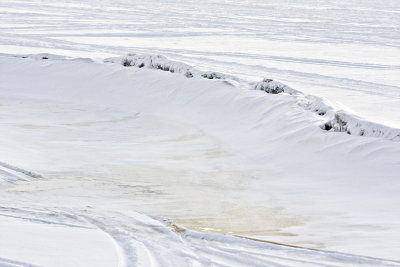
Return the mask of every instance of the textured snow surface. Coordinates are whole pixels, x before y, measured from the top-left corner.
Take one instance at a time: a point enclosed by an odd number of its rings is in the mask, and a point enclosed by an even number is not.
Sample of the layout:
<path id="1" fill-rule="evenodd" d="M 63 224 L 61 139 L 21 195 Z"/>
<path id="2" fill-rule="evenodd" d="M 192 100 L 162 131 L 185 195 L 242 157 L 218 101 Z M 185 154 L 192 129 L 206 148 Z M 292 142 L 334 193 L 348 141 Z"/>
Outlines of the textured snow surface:
<path id="1" fill-rule="evenodd" d="M 313 0 L 279 1 L 198 1 L 74 0 L 65 2 L 46 0 L 1 0 L 0 8 L 0 266 L 360 266 L 399 266 L 400 236 L 400 74 L 399 1 Z"/>
<path id="2" fill-rule="evenodd" d="M 400 128 L 400 59 L 399 20 L 400 4 L 398 0 L 379 1 L 337 0 L 326 2 L 315 0 L 277 1 L 254 0 L 250 1 L 220 1 L 216 0 L 192 1 L 85 0 L 79 1 L 57 2 L 48 0 L 1 0 L 0 5 L 0 15 L 2 19 L 0 26 L 0 53 L 48 53 L 70 55 L 77 57 L 103 57 L 124 55 L 128 53 L 157 54 L 210 71 L 224 73 L 254 81 L 268 78 L 282 82 L 304 93 L 324 97 L 341 109 L 345 109 L 367 120 L 393 127 Z"/>
<path id="3" fill-rule="evenodd" d="M 27 175 L 34 173 L 36 177 L 9 179 L 2 184 L 1 205 L 6 213 L 15 208 L 42 213 L 52 212 L 69 213 L 73 221 L 62 215 L 61 222 L 70 225 L 85 220 L 108 235 L 95 250 L 102 251 L 114 246 L 113 253 L 104 255 L 105 261 L 131 265 L 164 265 L 166 257 L 183 265 L 199 262 L 203 265 L 307 265 L 328 263 L 337 266 L 362 263 L 372 266 L 382 264 L 397 265 L 399 244 L 399 163 L 400 144 L 391 140 L 324 131 L 320 128 L 322 117 L 300 106 L 297 94 L 267 94 L 260 90 L 251 90 L 227 83 L 222 79 L 186 78 L 183 74 L 144 68 L 128 68 L 121 65 L 79 59 L 75 60 L 55 59 L 39 55 L 34 57 L 0 56 L 0 76 L 1 158 L 8 163 L 2 165 L 2 171 Z M 19 243 L 3 241 L 8 250 L 0 250 L 2 261 L 20 261 L 40 265 L 52 265 L 53 259 L 41 257 L 47 252 L 46 246 L 36 246 L 37 238 L 46 229 L 21 220 L 22 214 L 13 215 L 31 240 L 28 247 L 35 247 L 39 250 L 23 249 L 24 258 L 18 256 Z M 193 230 L 243 236 L 303 247 L 337 252 L 333 253 L 290 248 L 220 235 L 198 233 Z M 55 258 L 69 257 L 76 252 L 82 266 L 97 264 L 90 251 L 81 257 L 78 250 L 58 249 Z M 89 238 L 101 238 L 101 233 L 93 230 L 81 234 L 74 233 L 58 246 L 65 247 L 81 235 L 83 248 Z M 8 240 L 14 237 L 14 222 L 7 215 L 2 228 Z M 140 221 L 148 215 L 159 218 L 146 224 Z M 49 234 L 42 243 L 50 245 L 55 240 Z M 66 235 L 74 229 L 61 229 L 55 235 Z M 181 225 L 192 230 L 178 235 Z M 158 230 L 153 231 L 160 222 L 167 224 Z M 389 259 L 381 261 L 363 256 Z M 362 256 L 343 255 L 338 252 L 354 254 Z M 138 236 L 138 227 L 144 235 Z M 165 251 L 155 255 L 155 251 Z"/>
<path id="4" fill-rule="evenodd" d="M 275 94 L 286 93 L 290 95 L 297 95 L 298 99 L 298 104 L 305 109 L 316 113 L 321 116 L 325 116 L 325 122 L 321 126 L 322 129 L 330 131 L 343 132 L 353 135 L 373 137 L 379 137 L 395 141 L 400 141 L 400 129 L 393 128 L 364 120 L 355 115 L 343 110 L 335 110 L 328 101 L 316 96 L 306 95 L 280 82 L 275 81 L 266 77 L 261 82 L 255 83 L 250 83 L 249 88 L 263 91 L 270 94 Z M 199 77 L 210 79 L 222 79 L 233 86 L 246 87 L 246 85 L 241 85 L 237 83 L 241 80 L 235 77 L 214 72 L 202 72 L 186 64 L 169 60 L 165 57 L 158 55 L 130 55 L 122 57 L 109 58 L 104 61 L 106 62 L 118 63 L 126 67 L 150 68 L 175 73 L 182 73 L 186 78 Z M 41 58 L 48 58 L 46 55 Z M 34 54 L 33 58 L 38 58 Z M 33 57 L 28 55 L 27 57 Z"/>
<path id="5" fill-rule="evenodd" d="M 355 266 L 399 266 L 400 262 L 362 257 L 340 253 L 308 250 L 255 241 L 242 238 L 210 233 L 200 233 L 180 228 L 165 220 L 159 220 L 134 212 L 123 213 L 110 211 L 106 214 L 95 214 L 91 208 L 80 211 L 75 209 L 72 213 L 64 211 L 40 211 L 0 207 L 0 226 L 8 231 L 1 234 L 0 245 L 2 249 L 0 259 L 0 266 Z M 23 245 L 19 244 L 23 239 Z"/>

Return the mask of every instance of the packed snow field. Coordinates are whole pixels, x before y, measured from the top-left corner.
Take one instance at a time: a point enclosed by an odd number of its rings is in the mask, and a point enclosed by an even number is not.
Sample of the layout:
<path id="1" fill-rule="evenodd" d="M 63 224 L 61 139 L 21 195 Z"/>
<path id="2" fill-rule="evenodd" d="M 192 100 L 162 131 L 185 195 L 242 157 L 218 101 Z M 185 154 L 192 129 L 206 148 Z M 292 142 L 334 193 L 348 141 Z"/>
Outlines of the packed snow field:
<path id="1" fill-rule="evenodd" d="M 398 25 L 399 5 L 398 1 L 331 1 L 327 4 L 314 1 L 279 2 L 251 1 L 159 2 L 111 1 L 4 1 L 0 2 L 0 189 L 0 266 L 355 266 L 399 266 L 400 236 L 400 141 L 400 78 Z"/>

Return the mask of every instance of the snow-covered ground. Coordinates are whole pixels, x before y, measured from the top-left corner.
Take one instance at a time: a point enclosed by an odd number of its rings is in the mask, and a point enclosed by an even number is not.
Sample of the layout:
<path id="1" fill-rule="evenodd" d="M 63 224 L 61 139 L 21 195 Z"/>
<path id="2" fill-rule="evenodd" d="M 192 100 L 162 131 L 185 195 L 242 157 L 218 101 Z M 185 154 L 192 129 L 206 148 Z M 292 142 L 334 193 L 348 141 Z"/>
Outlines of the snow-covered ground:
<path id="1" fill-rule="evenodd" d="M 85 220 L 112 236 L 122 249 L 125 260 L 134 265 L 139 261 L 136 250 L 143 246 L 150 251 L 155 249 L 152 242 L 138 246 L 130 244 L 137 238 L 134 233 L 144 224 L 124 219 L 133 211 L 159 218 L 167 218 L 190 229 L 237 235 L 294 245 L 397 260 L 399 245 L 398 179 L 400 143 L 382 138 L 349 135 L 345 133 L 324 131 L 320 128 L 321 116 L 298 105 L 298 95 L 272 94 L 233 86 L 223 80 L 211 80 L 197 77 L 187 78 L 182 74 L 144 68 L 127 67 L 114 63 L 97 63 L 86 60 L 44 59 L 40 56 L 33 58 L 4 56 L 0 58 L 1 74 L 1 154 L 6 161 L 1 164 L 3 171 L 9 174 L 2 186 L 1 202 L 6 216 L 11 212 L 15 218 L 25 218 L 24 212 L 38 211 L 39 220 L 49 220 L 53 213 L 70 214 L 72 222 L 65 222 L 61 216 L 61 222 L 72 224 Z M 260 264 L 271 254 L 258 251 L 252 260 L 235 260 L 237 264 Z M 227 261 L 241 251 L 240 247 L 223 253 Z M 350 262 L 337 259 L 339 265 L 358 260 L 365 260 L 372 265 L 366 258 L 350 257 Z M 153 241 L 169 248 L 168 238 L 163 238 L 164 242 Z M 13 233 L 14 224 L 9 224 L 6 233 Z M 307 259 L 310 251 L 297 252 Z M 218 262 L 221 256 L 209 259 Z M 0 256 L 9 259 L 8 253 Z M 166 255 L 156 260 L 165 260 Z"/>
<path id="2" fill-rule="evenodd" d="M 64 54 L 85 57 L 113 55 L 122 55 L 129 52 L 159 54 L 209 70 L 218 71 L 253 80 L 260 80 L 266 76 L 286 83 L 300 91 L 328 98 L 338 106 L 349 110 L 369 120 L 394 127 L 400 128 L 400 72 L 399 27 L 400 4 L 398 0 L 369 0 L 339 0 L 321 1 L 317 0 L 275 1 L 256 0 L 246 1 L 231 0 L 225 1 L 214 0 L 188 1 L 87 0 L 62 2 L 47 0 L 1 0 L 0 5 L 0 48 L 2 52 L 17 53 L 45 53 Z"/>
<path id="3" fill-rule="evenodd" d="M 0 266 L 250 266 L 287 265 L 291 266 L 400 265 L 400 179 L 400 78 L 398 25 L 399 5 L 397 1 L 332 1 L 328 4 L 317 1 L 244 2 L 234 1 L 175 2 L 95 1 L 4 1 L 0 2 L 0 154 Z M 284 91 L 279 94 L 267 94 L 273 90 Z M 168 55 L 173 61 L 154 54 Z"/>

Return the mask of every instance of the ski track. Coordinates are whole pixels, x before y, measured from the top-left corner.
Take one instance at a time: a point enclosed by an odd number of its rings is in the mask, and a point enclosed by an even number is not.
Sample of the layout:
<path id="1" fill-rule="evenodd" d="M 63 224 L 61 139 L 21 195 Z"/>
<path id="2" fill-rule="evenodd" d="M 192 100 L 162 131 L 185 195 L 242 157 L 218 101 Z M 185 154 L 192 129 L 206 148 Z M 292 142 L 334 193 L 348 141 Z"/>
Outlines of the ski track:
<path id="1" fill-rule="evenodd" d="M 1 185 L 1 181 L 6 182 L 14 182 L 19 180 L 26 181 L 37 178 L 41 178 L 41 175 L 32 171 L 25 170 L 21 168 L 2 162 L 0 162 L 0 183 Z"/>
<path id="2" fill-rule="evenodd" d="M 107 60 L 118 64 L 98 63 L 83 59 L 70 60 L 63 57 L 47 54 L 38 54 L 19 57 L 1 56 L 2 63 L 10 68 L 3 76 L 16 94 L 12 94 L 3 87 L 5 97 L 1 115 L 5 118 L 9 118 L 9 114 L 14 114 L 17 120 L 5 119 L 4 129 L 20 129 L 28 123 L 34 127 L 27 128 L 17 140 L 23 140 L 32 149 L 37 148 L 45 152 L 45 156 L 38 165 L 45 169 L 49 168 L 46 163 L 54 164 L 55 157 L 48 161 L 47 144 L 53 150 L 59 147 L 62 152 L 72 144 L 79 150 L 84 146 L 98 149 L 99 145 L 112 145 L 116 150 L 103 150 L 105 154 L 118 152 L 117 159 L 121 157 L 120 151 L 129 143 L 134 143 L 131 149 L 141 151 L 134 146 L 141 142 L 149 145 L 160 140 L 181 136 L 181 130 L 188 131 L 172 123 L 172 136 L 162 136 L 162 127 L 156 131 L 151 127 L 150 136 L 155 135 L 156 139 L 148 138 L 148 132 L 125 132 L 126 128 L 110 127 L 116 122 L 121 126 L 130 126 L 133 130 L 146 121 L 136 114 L 150 115 L 167 114 L 175 121 L 191 122 L 199 120 L 197 127 L 210 125 L 210 115 L 205 116 L 197 111 L 207 111 L 220 121 L 227 123 L 222 132 L 224 142 L 246 147 L 250 144 L 255 147 L 243 151 L 261 163 L 267 151 L 275 151 L 273 146 L 289 149 L 299 146 L 299 158 L 294 153 L 290 162 L 295 163 L 315 154 L 314 163 L 326 165 L 328 172 L 336 170 L 337 166 L 327 164 L 326 154 L 337 153 L 338 161 L 344 153 L 354 156 L 356 162 L 360 161 L 356 171 L 364 171 L 366 159 L 375 155 L 380 161 L 369 161 L 376 168 L 375 173 L 383 173 L 387 171 L 385 182 L 395 180 L 390 164 L 396 164 L 398 159 L 386 155 L 394 155 L 398 149 L 398 143 L 378 138 L 360 137 L 325 132 L 317 127 L 321 116 L 306 111 L 298 106 L 297 101 L 304 96 L 284 84 L 265 81 L 258 84 L 267 90 L 270 85 L 278 85 L 288 93 L 273 95 L 258 91 L 240 88 L 224 83 L 224 77 L 228 82 L 231 77 L 218 73 L 204 73 L 187 65 L 157 56 L 128 56 L 134 63 L 147 68 L 125 68 L 119 64 L 126 57 L 120 57 Z M 75 225 L 75 217 L 84 218 L 93 229 L 94 225 L 112 237 L 127 265 L 167 265 L 166 259 L 174 259 L 173 264 L 204 264 L 211 255 L 217 255 L 211 263 L 219 266 L 244 265 L 251 260 L 251 265 L 275 264 L 294 265 L 293 260 L 311 265 L 315 262 L 307 260 L 314 251 L 304 250 L 310 253 L 297 259 L 295 250 L 289 249 L 277 254 L 257 242 L 252 241 L 256 247 L 263 249 L 250 252 L 241 242 L 234 246 L 225 235 L 221 243 L 228 242 L 227 247 L 215 242 L 221 238 L 208 234 L 194 239 L 197 234 L 188 230 L 178 235 L 158 222 L 138 213 L 112 212 L 106 213 L 89 211 L 80 213 L 77 205 L 77 211 L 61 209 L 61 215 L 68 211 L 72 214 L 57 225 L 68 227 Z M 50 178 L 48 188 L 44 182 L 36 188 L 35 183 L 24 183 L 16 187 L 16 192 L 28 192 L 20 195 L 26 200 L 31 197 L 46 206 L 51 211 L 55 207 L 45 202 L 49 199 L 68 202 L 75 190 L 67 190 L 71 187 L 77 189 L 81 188 L 80 180 L 75 178 L 73 184 L 68 180 L 60 185 L 66 189 L 62 195 L 57 192 L 61 178 L 54 190 Z M 96 199 L 96 191 L 87 191 L 81 196 L 78 189 L 77 202 L 90 202 L 96 207 L 102 206 L 103 201 L 114 201 L 109 195 L 104 199 Z M 143 163 L 147 161 L 158 163 L 166 157 L 156 158 L 150 153 L 138 154 L 125 154 L 138 161 L 144 155 Z M 111 193 L 117 191 L 108 181 L 99 177 L 84 185 L 96 186 L 106 181 Z M 22 75 L 27 70 L 32 77 L 27 87 L 24 80 L 13 78 L 13 75 Z M 51 224 L 48 220 L 37 219 L 31 214 L 25 213 L 26 220 L 31 222 Z M 72 84 L 63 83 L 55 92 L 53 85 L 70 77 L 72 72 L 75 78 Z M 41 128 L 53 125 L 54 129 L 48 128 L 48 137 L 35 141 L 35 134 L 43 135 Z M 341 255 L 337 261 L 327 259 L 326 265 L 352 261 Z M 66 160 L 71 160 L 64 155 L 51 152 L 62 164 Z M 170 149 L 180 148 L 177 143 L 160 153 L 172 156 Z M 127 199 L 115 207 L 127 208 L 133 199 Z M 396 222 L 388 219 L 387 228 L 393 230 L 397 229 Z M 216 123 L 210 131 L 215 134 L 220 134 L 220 124 Z M 181 76 L 189 69 L 194 76 L 191 80 Z M 3 168 L 31 172 L 2 163 Z M 114 180 L 115 185 L 135 184 L 128 181 Z M 174 69 L 174 74 L 148 68 Z M 378 191 L 378 196 L 386 192 L 392 193 L 391 188 L 383 187 L 382 191 Z M 108 159 L 100 156 L 96 164 L 108 163 Z M 372 229 L 379 229 L 380 222 L 371 221 Z M 146 151 L 152 152 L 154 148 L 150 146 L 139 146 Z M 115 80 L 122 87 L 118 88 L 119 94 L 114 92 Z M 252 140 L 250 133 L 260 133 L 249 143 L 240 143 Z M 346 226 L 355 221 L 345 219 L 341 222 Z M 149 106 L 143 97 L 148 97 L 154 105 Z M 232 181 L 222 181 L 225 190 Z M 3 217 L 17 218 L 15 214 L 3 214 Z M 358 184 L 349 186 L 353 190 L 359 191 Z M 80 156 L 72 154 L 68 156 L 79 161 Z M 302 189 L 314 191 L 307 183 Z M 345 178 L 352 177 L 351 173 L 342 172 Z M 298 184 L 296 172 L 291 181 Z M 83 175 L 87 175 L 88 169 L 83 165 Z M 29 116 L 23 114 L 23 110 L 31 110 Z M 211 82 L 208 77 L 222 77 Z M 318 140 L 314 148 L 307 145 Z M 190 143 L 180 144 L 186 148 L 191 147 Z M 367 188 L 362 192 L 369 195 L 371 191 Z M 204 110 L 204 103 L 213 104 Z M 362 178 L 357 178 L 356 183 L 366 181 Z M 30 142 L 25 140 L 27 135 L 33 138 Z M 111 139 L 107 139 L 108 134 L 115 132 Z M 380 262 L 366 263 L 372 265 L 385 263 Z M 200 131 L 189 130 L 189 135 Z M 247 137 L 238 140 L 241 133 Z M 334 185 L 342 190 L 343 184 Z M 95 150 L 82 150 L 90 154 Z M 205 166 L 216 161 L 210 159 Z M 222 102 L 225 112 L 220 112 Z M 66 104 L 60 105 L 60 97 Z M 189 151 L 183 151 L 184 159 Z M 316 177 L 320 177 L 320 171 L 316 171 Z M 135 195 L 136 191 L 132 189 L 129 193 Z M 71 167 L 78 163 L 70 161 Z M 154 121 L 160 124 L 165 119 Z M 267 143 L 258 142 L 267 138 Z M 216 178 L 217 187 L 222 187 Z M 355 242 L 346 237 L 346 242 Z M 291 195 L 284 189 L 283 194 Z M 287 155 L 276 159 L 286 159 Z M 72 207 L 81 203 L 71 203 Z M 333 212 L 329 218 L 335 219 Z M 229 125 L 232 117 L 236 119 Z M 92 81 L 91 77 L 100 77 Z M 111 110 L 120 110 L 113 114 Z M 273 124 L 278 127 L 266 127 Z M 66 146 L 57 146 L 65 142 Z M 394 238 L 391 244 L 397 244 Z M 378 231 L 371 231 L 373 236 Z M 16 74 L 15 69 L 22 70 Z M 49 71 L 55 75 L 48 76 Z M 330 235 L 327 240 L 332 243 Z M 268 129 L 272 133 L 266 135 Z M 322 181 L 315 179 L 313 183 Z M 121 79 L 128 82 L 120 83 Z M 21 110 L 20 115 L 15 109 Z M 146 138 L 141 140 L 141 134 Z M 258 160 L 256 155 L 262 155 Z M 150 194 L 158 198 L 157 194 Z M 96 95 L 97 99 L 91 98 Z M 158 145 L 157 150 L 162 148 Z"/>
<path id="3" fill-rule="evenodd" d="M 45 56 L 49 62 L 36 62 L 36 68 L 50 68 L 66 59 L 96 64 L 109 57 L 108 62 L 121 63 L 127 53 L 140 53 L 137 65 L 187 74 L 187 69 L 198 78 L 221 79 L 236 89 L 259 89 L 267 92 L 277 85 L 286 94 L 266 107 L 258 107 L 261 112 L 248 129 L 247 138 L 253 138 L 268 149 L 280 146 L 286 148 L 288 154 L 295 153 L 285 142 L 306 150 L 301 156 L 317 155 L 335 161 L 330 155 L 351 155 L 348 159 L 362 159 L 381 170 L 383 174 L 372 171 L 376 177 L 368 176 L 366 164 L 358 162 L 354 170 L 323 175 L 315 180 L 302 178 L 307 190 L 324 190 L 322 180 L 339 179 L 335 187 L 363 192 L 353 197 L 377 198 L 377 202 L 385 209 L 384 219 L 365 223 L 371 232 L 360 230 L 332 233 L 338 240 L 345 234 L 352 234 L 361 242 L 387 242 L 395 247 L 397 240 L 389 240 L 385 229 L 398 230 L 396 211 L 385 212 L 398 199 L 383 201 L 383 194 L 395 194 L 398 187 L 393 174 L 398 169 L 397 144 L 391 141 L 400 141 L 400 65 L 397 59 L 400 55 L 399 21 L 400 9 L 399 1 L 354 1 L 334 0 L 329 3 L 313 0 L 271 2 L 259 0 L 250 2 L 208 0 L 200 3 L 191 1 L 165 1 L 91 0 L 60 2 L 45 0 L 1 0 L 0 5 L 0 47 L 1 57 L 29 57 L 39 61 Z M 101 232 L 114 247 L 118 258 L 118 266 L 389 266 L 400 266 L 398 261 L 342 253 L 331 251 L 316 250 L 256 241 L 240 237 L 188 230 L 166 219 L 153 217 L 122 207 L 119 211 L 98 208 L 102 205 L 85 209 L 60 206 L 56 203 L 33 203 L 23 192 L 42 180 L 41 174 L 0 161 L 0 189 L 6 193 L 11 185 L 21 185 L 15 193 L 19 198 L 2 199 L 0 203 L 0 218 L 26 223 L 72 229 L 89 229 Z M 133 111 L 130 115 L 107 119 L 100 118 L 82 122 L 61 123 L 59 127 L 86 127 L 135 120 L 139 115 Z M 251 109 L 260 102 L 244 98 L 234 99 L 239 124 L 253 118 L 240 119 L 243 111 Z M 318 126 L 324 130 L 342 132 L 361 137 L 365 140 L 344 139 L 322 136 Z M 0 249 L 0 266 L 40 266 L 15 258 L 3 257 Z M 195 103 L 199 96 L 194 92 L 176 103 L 185 107 Z M 349 215 L 338 213 L 338 223 L 356 224 Z M 278 169 L 287 165 L 271 156 L 262 156 L 256 160 L 274 160 Z M 325 172 L 323 167 L 313 172 L 311 164 L 326 163 L 315 158 L 316 162 L 310 163 L 311 176 Z M 368 161 L 376 156 L 377 162 L 384 164 L 385 156 L 388 163 L 381 168 Z M 172 60 L 162 59 L 162 64 L 153 64 L 158 54 L 168 57 Z M 373 239 L 380 226 L 387 236 Z M 289 101 L 283 97 L 295 99 L 297 104 L 288 111 Z M 272 122 L 279 131 L 265 131 L 266 135 L 259 129 L 268 129 Z M 226 130 L 224 139 L 236 141 L 235 136 Z M 20 166 L 21 161 L 16 155 L 10 163 Z M 364 254 L 381 250 L 370 245 Z M 172 90 L 165 97 L 173 100 L 176 92 Z M 307 149 L 314 142 L 321 144 L 320 148 Z M 329 239 L 340 252 L 343 247 Z M 345 164 L 337 158 L 339 170 Z M 230 106 L 232 102 L 224 100 L 222 105 Z M 293 179 L 287 189 L 299 182 Z M 279 124 L 282 114 L 287 123 Z M 348 184 L 340 180 L 342 173 L 347 180 Z M 326 164 L 329 170 L 336 170 L 333 165 Z M 316 199 L 324 201 L 324 197 L 316 194 Z M 300 106 L 302 113 L 292 112 Z M 0 160 L 9 161 L 5 153 Z M 152 76 L 144 73 L 148 77 L 158 79 L 157 74 Z M 171 110 L 163 107 L 163 114 Z M 112 103 L 115 96 L 108 94 Z M 86 144 L 88 140 L 80 140 L 81 144 Z M 277 156 L 286 157 L 283 151 Z M 219 111 L 213 109 L 216 118 Z M 338 202 L 343 201 L 337 193 Z"/>
<path id="4" fill-rule="evenodd" d="M 400 262 L 340 253 L 289 247 L 249 240 L 244 238 L 211 233 L 201 233 L 185 229 L 175 225 L 169 220 L 152 218 L 140 213 L 133 212 L 125 213 L 113 211 L 107 211 L 107 215 L 103 212 L 99 213 L 91 209 L 81 210 L 71 210 L 59 208 L 53 210 L 49 209 L 43 210 L 38 209 L 32 210 L 24 208 L 14 208 L 0 207 L 0 216 L 11 216 L 15 218 L 41 223 L 61 225 L 68 227 L 96 228 L 110 236 L 115 244 L 115 249 L 119 251 L 119 266 L 149 266 L 153 267 L 166 266 L 218 266 L 222 267 L 237 266 L 337 266 L 400 266 Z M 0 258 L 0 266 L 37 266 L 30 264 L 4 258 Z M 66 220 L 71 223 L 62 223 Z"/>
<path id="5" fill-rule="evenodd" d="M 30 263 L 13 260 L 8 259 L 0 257 L 0 266 L 3 267 L 42 267 L 42 266 L 30 264 Z"/>

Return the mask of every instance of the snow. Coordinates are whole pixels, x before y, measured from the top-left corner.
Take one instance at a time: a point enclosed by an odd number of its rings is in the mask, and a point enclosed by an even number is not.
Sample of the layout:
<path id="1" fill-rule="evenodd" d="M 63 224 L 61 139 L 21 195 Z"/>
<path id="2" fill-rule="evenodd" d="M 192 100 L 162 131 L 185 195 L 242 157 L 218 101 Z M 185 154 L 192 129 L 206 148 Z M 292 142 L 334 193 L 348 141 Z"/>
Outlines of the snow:
<path id="1" fill-rule="evenodd" d="M 223 79 L 186 78 L 183 74 L 144 68 L 128 68 L 121 65 L 83 60 L 43 59 L 43 55 L 33 57 L 0 56 L 1 78 L 2 157 L 16 166 L 39 173 L 43 177 L 31 182 L 19 182 L 6 186 L 2 195 L 2 206 L 16 207 L 30 203 L 38 210 L 61 211 L 91 220 L 101 217 L 100 229 L 117 227 L 122 217 L 133 211 L 171 220 L 175 223 L 192 229 L 244 236 L 282 243 L 395 260 L 399 245 L 398 227 L 399 215 L 397 211 L 398 195 L 399 142 L 378 138 L 325 131 L 320 128 L 321 116 L 300 106 L 297 95 L 283 94 L 271 94 L 225 83 Z M 132 235 L 125 228 L 123 237 L 110 235 L 119 242 L 128 263 L 134 265 L 140 261 L 132 252 L 142 247 L 140 255 L 155 249 L 152 242 L 141 245 L 131 241 Z M 239 246 L 226 255 L 224 264 L 229 265 L 242 248 Z M 132 218 L 123 223 L 127 227 L 138 227 Z M 164 238 L 158 245 L 170 247 L 169 238 Z M 95 215 L 87 217 L 82 211 L 89 207 Z M 368 260 L 359 256 L 351 256 L 351 260 Z M 307 258 L 310 251 L 301 250 L 300 254 Z M 351 262 L 339 259 L 340 265 Z M 246 265 L 244 261 L 234 260 L 238 264 Z"/>
<path id="2" fill-rule="evenodd" d="M 269 2 L 254 0 L 249 3 L 234 1 L 175 2 L 169 1 L 71 1 L 64 3 L 49 1 L 2 0 L 0 7 L 0 165 L 0 266 L 347 266 L 399 266 L 400 214 L 399 210 L 400 134 L 399 40 L 397 36 L 399 6 L 397 1 L 331 1 L 327 4 L 312 0 Z"/>
<path id="3" fill-rule="evenodd" d="M 400 128 L 399 63 L 398 15 L 400 8 L 398 0 L 378 1 L 351 1 L 335 0 L 324 3 L 314 0 L 266 2 L 262 0 L 254 0 L 250 2 L 205 0 L 200 4 L 193 1 L 176 2 L 172 1 L 135 1 L 127 0 L 97 1 L 89 0 L 60 3 L 49 1 L 3 0 L 0 4 L 0 13 L 2 17 L 0 45 L 2 53 L 48 53 L 86 57 L 105 57 L 124 55 L 128 53 L 157 54 L 211 71 L 224 73 L 254 81 L 261 80 L 267 76 L 305 93 L 327 98 L 336 105 L 345 105 L 346 109 L 367 120 L 393 127 Z"/>
<path id="4" fill-rule="evenodd" d="M 41 220 L 34 218 L 25 217 L 26 213 L 13 210 L 11 212 L 2 208 L 0 218 L 0 224 L 2 231 L 0 235 L 0 245 L 1 249 L 0 258 L 0 266 L 85 266 L 89 263 L 94 266 L 123 266 L 122 260 L 118 261 L 119 259 L 116 248 L 111 239 L 104 232 L 100 231 L 92 226 L 78 225 L 70 225 L 53 221 Z"/>
<path id="5" fill-rule="evenodd" d="M 0 244 L 2 248 L 0 262 L 1 266 L 174 266 L 178 265 L 193 266 L 211 265 L 216 266 L 292 266 L 330 266 L 339 262 L 344 266 L 362 265 L 367 266 L 396 266 L 396 262 L 381 259 L 365 258 L 340 253 L 305 250 L 293 247 L 287 247 L 240 238 L 209 233 L 201 233 L 188 230 L 171 225 L 168 221 L 159 221 L 144 215 L 132 212 L 125 214 L 112 213 L 114 217 L 106 216 L 106 220 L 99 214 L 94 214 L 89 210 L 82 211 L 78 216 L 76 209 L 73 215 L 61 212 L 41 212 L 19 209 L 8 210 L 2 207 L 0 218 L 0 225 L 9 231 L 1 234 Z M 65 223 L 66 219 L 70 221 L 75 221 L 73 225 Z M 23 239 L 23 246 L 19 241 Z"/>

